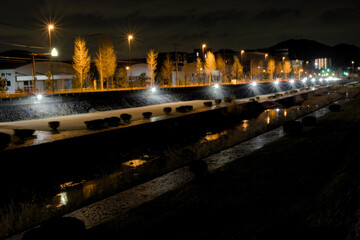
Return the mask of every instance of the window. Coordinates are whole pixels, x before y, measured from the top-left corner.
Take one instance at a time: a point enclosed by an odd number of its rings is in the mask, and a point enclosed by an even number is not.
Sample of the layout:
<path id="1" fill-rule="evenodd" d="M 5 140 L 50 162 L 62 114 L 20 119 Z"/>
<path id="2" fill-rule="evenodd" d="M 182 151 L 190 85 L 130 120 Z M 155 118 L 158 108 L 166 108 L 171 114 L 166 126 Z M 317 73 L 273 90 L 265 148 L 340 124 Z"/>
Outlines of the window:
<path id="1" fill-rule="evenodd" d="M 1 76 L 4 77 L 5 75 L 5 73 L 1 73 Z"/>
<path id="2" fill-rule="evenodd" d="M 196 52 L 196 56 L 199 57 L 199 52 Z"/>
<path id="3" fill-rule="evenodd" d="M 7 86 L 11 86 L 11 81 L 7 81 L 6 84 Z"/>
<path id="4" fill-rule="evenodd" d="M 6 76 L 11 76 L 11 73 L 6 73 Z"/>

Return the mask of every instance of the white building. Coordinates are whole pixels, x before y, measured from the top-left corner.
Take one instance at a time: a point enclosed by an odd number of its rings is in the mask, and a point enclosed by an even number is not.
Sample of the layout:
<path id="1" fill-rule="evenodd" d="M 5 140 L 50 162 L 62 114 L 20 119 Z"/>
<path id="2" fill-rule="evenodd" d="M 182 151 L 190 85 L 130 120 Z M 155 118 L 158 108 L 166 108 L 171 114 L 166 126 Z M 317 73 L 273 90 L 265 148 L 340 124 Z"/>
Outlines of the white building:
<path id="1" fill-rule="evenodd" d="M 33 73 L 34 65 L 32 64 L 28 64 L 12 69 L 0 69 L 0 74 L 2 79 L 5 79 L 8 91 L 12 91 L 21 90 L 27 92 L 31 92 L 34 88 L 34 83 L 37 91 L 46 91 L 45 82 L 48 78 L 47 73 L 53 73 L 53 77 L 50 78 L 54 80 L 55 90 L 71 89 L 72 85 L 72 80 L 75 75 L 74 71 L 71 64 L 60 62 L 35 62 L 35 70 L 36 74 L 34 79 Z"/>

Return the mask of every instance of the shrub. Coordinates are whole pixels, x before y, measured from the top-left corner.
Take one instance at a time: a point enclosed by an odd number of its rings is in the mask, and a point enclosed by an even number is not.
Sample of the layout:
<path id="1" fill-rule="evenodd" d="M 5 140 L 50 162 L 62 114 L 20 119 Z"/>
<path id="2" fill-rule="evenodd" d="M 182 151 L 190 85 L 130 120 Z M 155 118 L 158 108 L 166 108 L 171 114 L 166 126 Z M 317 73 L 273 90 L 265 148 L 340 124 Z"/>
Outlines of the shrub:
<path id="1" fill-rule="evenodd" d="M 203 103 L 205 105 L 203 106 L 210 107 L 212 106 L 212 102 L 211 101 L 208 101 Z"/>
<path id="2" fill-rule="evenodd" d="M 302 132 L 302 130 L 303 126 L 301 122 L 297 121 L 288 121 L 290 122 L 287 122 L 283 125 L 283 129 L 286 134 L 298 134 Z"/>
<path id="3" fill-rule="evenodd" d="M 112 127 L 116 127 L 120 125 L 120 121 L 121 121 L 119 117 L 111 117 L 107 118 L 104 118 L 104 121 L 107 126 Z"/>
<path id="4" fill-rule="evenodd" d="M 317 118 L 314 116 L 306 116 L 302 118 L 302 124 L 305 126 L 312 126 L 316 125 L 317 121 Z"/>
<path id="5" fill-rule="evenodd" d="M 152 114 L 152 112 L 143 112 L 142 114 L 145 119 L 150 119 L 150 118 Z"/>
<path id="6" fill-rule="evenodd" d="M 120 117 L 125 123 L 129 123 L 132 117 L 132 115 L 125 113 L 124 113 L 120 115 Z"/>
<path id="7" fill-rule="evenodd" d="M 259 101 L 261 99 L 259 98 L 261 97 L 257 96 L 255 97 L 256 101 Z"/>
<path id="8" fill-rule="evenodd" d="M 332 112 L 336 112 L 340 111 L 341 107 L 341 105 L 339 104 L 334 103 L 336 104 L 332 104 L 329 106 L 329 110 Z"/>
<path id="9" fill-rule="evenodd" d="M 164 113 L 166 114 L 170 114 L 172 110 L 172 108 L 170 107 L 165 107 L 163 110 Z"/>
<path id="10" fill-rule="evenodd" d="M 222 100 L 220 99 L 215 99 L 215 104 L 220 104 Z"/>
<path id="11" fill-rule="evenodd" d="M 194 173 L 196 177 L 202 177 L 207 175 L 208 173 L 208 166 L 206 162 L 202 160 L 194 160 L 196 161 L 191 161 L 189 164 L 189 170 L 193 173 Z"/>
<path id="12" fill-rule="evenodd" d="M 85 123 L 87 128 L 91 130 L 99 130 L 105 128 L 105 120 L 101 119 L 97 119 L 95 120 L 87 121 L 83 122 Z"/>
<path id="13" fill-rule="evenodd" d="M 249 101 L 250 102 L 255 102 L 255 99 L 254 98 L 250 98 Z"/>
<path id="14" fill-rule="evenodd" d="M 58 133 L 58 130 L 57 130 L 60 125 L 60 122 L 58 121 L 50 121 L 49 123 L 48 121 L 48 126 L 52 129 L 52 133 Z"/>
<path id="15" fill-rule="evenodd" d="M 9 144 L 11 140 L 11 136 L 8 134 L 0 132 L 0 150 L 5 149 Z"/>
<path id="16" fill-rule="evenodd" d="M 33 137 L 33 133 L 36 131 L 32 129 L 14 129 L 14 135 L 20 138 L 21 139 Z"/>

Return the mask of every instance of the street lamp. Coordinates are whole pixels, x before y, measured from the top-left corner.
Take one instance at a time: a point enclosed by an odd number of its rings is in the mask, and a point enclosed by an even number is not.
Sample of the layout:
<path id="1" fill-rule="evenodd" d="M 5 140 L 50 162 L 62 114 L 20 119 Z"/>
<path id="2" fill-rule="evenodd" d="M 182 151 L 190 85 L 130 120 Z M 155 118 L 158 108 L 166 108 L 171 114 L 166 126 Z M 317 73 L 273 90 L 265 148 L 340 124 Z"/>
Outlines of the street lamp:
<path id="1" fill-rule="evenodd" d="M 241 64 L 243 64 L 243 54 L 246 52 L 243 50 L 241 50 Z"/>
<path id="2" fill-rule="evenodd" d="M 204 62 L 205 60 L 205 50 L 204 49 L 206 48 L 206 44 L 202 44 L 202 48 L 203 56 Z"/>
<path id="3" fill-rule="evenodd" d="M 132 76 L 132 68 L 131 63 L 132 65 L 131 60 L 131 43 L 130 45 L 132 38 L 133 40 L 133 35 L 128 35 L 128 42 L 129 50 L 130 66 L 130 73 L 129 80 L 130 80 Z M 131 79 L 132 82 L 132 87 L 134 87 L 134 83 Z"/>
<path id="4" fill-rule="evenodd" d="M 53 24 L 49 24 L 48 26 L 49 40 L 49 46 L 50 52 L 52 47 L 51 42 L 51 32 L 54 28 L 54 25 Z M 51 75 L 53 87 L 53 93 L 55 90 L 55 86 L 53 74 L 53 70 L 52 57 L 52 53 L 50 59 Z"/>

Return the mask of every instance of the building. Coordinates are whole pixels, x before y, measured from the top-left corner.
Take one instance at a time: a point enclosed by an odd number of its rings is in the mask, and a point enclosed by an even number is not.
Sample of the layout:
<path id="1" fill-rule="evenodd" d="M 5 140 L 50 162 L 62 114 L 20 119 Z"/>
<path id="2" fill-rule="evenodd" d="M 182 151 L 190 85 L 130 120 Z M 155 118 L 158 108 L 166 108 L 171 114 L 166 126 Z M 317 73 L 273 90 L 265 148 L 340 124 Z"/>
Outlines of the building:
<path id="1" fill-rule="evenodd" d="M 327 69 L 331 67 L 331 59 L 329 58 L 317 58 L 319 59 L 315 59 L 315 69 L 321 70 L 322 69 Z"/>
<path id="2" fill-rule="evenodd" d="M 71 64 L 60 62 L 47 62 L 39 62 L 24 64 L 20 66 L 15 66 L 13 67 L 9 66 L 5 69 L 0 69 L 0 73 L 2 80 L 5 80 L 7 88 L 7 91 L 11 92 L 18 91 L 30 92 L 37 91 L 47 91 L 46 85 L 46 81 L 49 81 L 49 78 L 55 82 L 50 84 L 54 84 L 56 91 L 70 89 L 72 88 L 72 81 L 75 76 L 75 74 Z M 51 72 L 53 73 L 53 77 L 51 77 Z M 34 74 L 34 69 L 35 71 L 35 77 Z"/>

